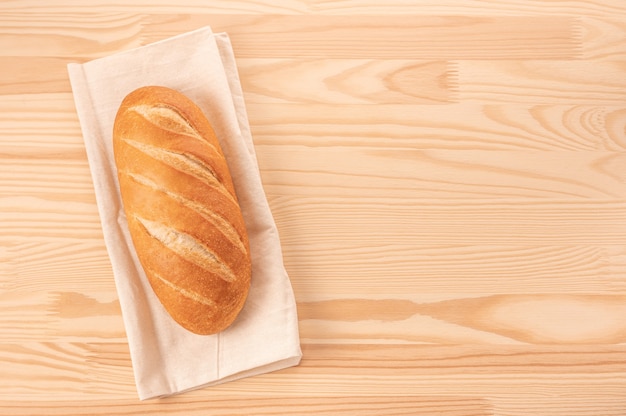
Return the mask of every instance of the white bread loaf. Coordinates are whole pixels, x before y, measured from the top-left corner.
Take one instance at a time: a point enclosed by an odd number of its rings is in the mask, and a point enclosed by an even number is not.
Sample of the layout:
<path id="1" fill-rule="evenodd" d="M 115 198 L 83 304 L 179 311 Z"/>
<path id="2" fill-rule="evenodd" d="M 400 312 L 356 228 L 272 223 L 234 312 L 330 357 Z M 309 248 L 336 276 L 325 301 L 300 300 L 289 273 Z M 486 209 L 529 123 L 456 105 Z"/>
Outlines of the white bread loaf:
<path id="1" fill-rule="evenodd" d="M 164 87 L 151 86 L 140 88 L 130 93 L 121 104 L 114 123 L 113 142 L 121 195 L 130 233 L 140 262 L 156 295 L 172 318 L 189 331 L 206 335 L 222 331 L 233 322 L 244 305 L 250 285 L 251 265 L 248 237 L 228 167 L 219 143 L 209 122 L 198 106 L 180 92 Z"/>

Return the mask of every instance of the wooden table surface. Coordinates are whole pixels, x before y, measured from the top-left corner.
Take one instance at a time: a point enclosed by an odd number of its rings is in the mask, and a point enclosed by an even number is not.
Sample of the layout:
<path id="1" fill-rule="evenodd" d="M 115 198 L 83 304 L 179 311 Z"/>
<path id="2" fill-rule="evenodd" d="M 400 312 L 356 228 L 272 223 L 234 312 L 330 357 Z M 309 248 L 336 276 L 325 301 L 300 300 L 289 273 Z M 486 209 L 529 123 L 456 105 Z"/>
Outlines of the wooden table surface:
<path id="1" fill-rule="evenodd" d="M 0 415 L 168 414 L 201 415 L 397 414 L 416 415 L 626 415 L 626 2 L 619 0 L 542 1 L 536 0 L 334 0 L 177 0 L 74 1 L 68 0 L 3 0 L 0 11 Z M 263 182 L 279 231 L 298 306 L 303 358 L 300 366 L 160 400 L 138 401 L 115 285 L 96 207 L 94 191 L 66 67 L 206 26 L 229 33 L 236 55 Z"/>

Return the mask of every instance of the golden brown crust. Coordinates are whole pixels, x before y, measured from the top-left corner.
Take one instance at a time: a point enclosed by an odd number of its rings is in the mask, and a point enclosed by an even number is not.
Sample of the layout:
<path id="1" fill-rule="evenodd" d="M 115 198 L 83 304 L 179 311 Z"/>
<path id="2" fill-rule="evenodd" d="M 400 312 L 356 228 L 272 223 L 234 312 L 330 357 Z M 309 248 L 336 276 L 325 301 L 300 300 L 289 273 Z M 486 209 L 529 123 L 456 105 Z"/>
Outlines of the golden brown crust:
<path id="1" fill-rule="evenodd" d="M 199 108 L 183 94 L 165 87 L 151 86 L 140 88 L 130 93 L 121 104 L 114 123 L 113 142 L 121 195 L 130 233 L 140 262 L 155 293 L 172 318 L 189 331 L 206 335 L 222 331 L 232 323 L 242 308 L 247 296 L 250 284 L 251 266 L 248 237 L 226 160 L 211 125 Z"/>

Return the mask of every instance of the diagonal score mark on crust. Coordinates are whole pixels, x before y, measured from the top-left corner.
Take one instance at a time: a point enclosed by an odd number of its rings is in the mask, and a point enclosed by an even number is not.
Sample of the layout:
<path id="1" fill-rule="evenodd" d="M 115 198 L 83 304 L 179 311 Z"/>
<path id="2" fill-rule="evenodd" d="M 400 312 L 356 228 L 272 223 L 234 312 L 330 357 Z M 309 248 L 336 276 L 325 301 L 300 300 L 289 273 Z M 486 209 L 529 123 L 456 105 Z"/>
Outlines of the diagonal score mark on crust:
<path id="1" fill-rule="evenodd" d="M 123 142 L 145 154 L 174 168 L 181 172 L 189 174 L 199 179 L 209 186 L 213 187 L 235 204 L 237 204 L 233 196 L 218 178 L 216 174 L 210 166 L 192 155 L 183 153 L 178 153 L 155 146 L 122 137 Z"/>
<path id="2" fill-rule="evenodd" d="M 238 231 L 234 228 L 232 224 L 221 216 L 204 206 L 185 197 L 184 196 L 161 187 L 153 181 L 146 177 L 141 175 L 128 172 L 122 172 L 138 183 L 157 191 L 162 192 L 175 201 L 188 208 L 196 212 L 215 226 L 231 243 L 239 248 L 243 254 L 248 252 Z"/>
<path id="3" fill-rule="evenodd" d="M 179 134 L 185 134 L 201 141 L 209 145 L 213 151 L 218 152 L 212 143 L 208 142 L 191 124 L 188 120 L 181 115 L 178 111 L 170 107 L 162 105 L 158 106 L 148 105 L 134 105 L 127 110 L 135 112 L 151 123 L 166 130 Z"/>
<path id="4" fill-rule="evenodd" d="M 195 292 L 176 285 L 175 284 L 156 273 L 152 272 L 153 276 L 154 276 L 167 286 L 173 290 L 188 298 L 201 304 L 208 305 L 206 306 L 216 307 L 215 302 L 210 299 Z"/>
<path id="5" fill-rule="evenodd" d="M 201 267 L 208 271 L 213 272 L 217 269 L 219 277 L 228 282 L 233 282 L 237 277 L 233 272 L 216 254 L 203 244 L 191 236 L 159 222 L 145 219 L 138 216 L 134 216 L 145 229 L 148 234 L 160 242 L 169 249 L 188 261 Z"/>

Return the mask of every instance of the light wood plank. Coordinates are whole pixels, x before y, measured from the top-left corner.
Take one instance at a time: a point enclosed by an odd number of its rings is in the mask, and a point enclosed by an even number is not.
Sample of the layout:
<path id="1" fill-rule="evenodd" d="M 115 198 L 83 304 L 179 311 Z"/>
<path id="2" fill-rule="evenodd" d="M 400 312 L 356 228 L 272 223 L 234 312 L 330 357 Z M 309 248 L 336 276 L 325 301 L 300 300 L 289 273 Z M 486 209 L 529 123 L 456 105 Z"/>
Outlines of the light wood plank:
<path id="1" fill-rule="evenodd" d="M 117 295 L 115 289 L 97 292 L 92 289 L 88 295 L 75 292 L 67 292 L 68 288 L 65 288 L 66 292 L 47 292 L 40 289 L 36 291 L 0 291 L 0 310 L 3 315 L 3 319 L 0 323 L 0 328 L 5 342 L 19 343 L 23 341 L 49 341 L 72 342 L 78 340 L 83 342 L 108 340 L 125 342 L 126 338 Z M 94 318 L 98 320 L 98 326 L 93 325 Z"/>
<path id="2" fill-rule="evenodd" d="M 434 59 L 488 59 L 496 55 L 500 59 L 572 59 L 580 56 L 580 26 L 577 20 L 570 17 L 518 16 L 468 17 L 446 16 L 326 16 L 322 18 L 308 15 L 249 15 L 175 14 L 160 15 L 88 14 L 88 23 L 70 14 L 40 14 L 34 21 L 32 15 L 7 14 L 0 18 L 4 30 L 0 37 L 0 46 L 7 56 L 70 57 L 79 59 L 99 57 L 160 40 L 187 31 L 209 25 L 217 32 L 228 31 L 239 57 L 273 58 Z M 21 31 L 23 19 L 31 19 L 33 29 L 27 33 Z"/>
<path id="3" fill-rule="evenodd" d="M 206 13 L 210 10 L 216 14 L 297 14 L 307 13 L 311 11 L 306 2 L 299 0 L 256 0 L 252 1 L 240 0 L 218 0 L 212 1 L 209 8 L 205 0 L 186 0 L 173 4 L 168 0 L 133 0 L 119 4 L 115 4 L 105 0 L 101 1 L 95 1 L 89 4 L 74 2 L 69 3 L 65 0 L 53 1 L 43 3 L 37 0 L 7 0 L 2 3 L 0 9 L 8 12 L 15 11 L 21 14 L 32 14 L 39 15 L 49 13 L 63 14 L 69 11 L 76 12 L 88 17 L 94 13 L 113 14 L 142 14 L 149 10 L 159 14 L 186 13 Z"/>
<path id="4" fill-rule="evenodd" d="M 274 146 L 259 145 L 259 163 L 263 172 L 263 179 L 269 193 L 289 192 L 293 195 L 342 196 L 357 195 L 365 200 L 369 197 L 376 198 L 421 199 L 438 198 L 444 200 L 464 201 L 497 199 L 492 207 L 505 198 L 519 200 L 526 197 L 526 202 L 536 199 L 573 200 L 582 201 L 592 199 L 615 200 L 624 196 L 626 189 L 623 182 L 625 161 L 623 153 L 601 152 L 558 152 L 451 150 L 426 150 L 406 148 L 369 148 L 363 145 L 357 149 L 345 146 L 312 147 L 292 145 Z M 411 205 L 415 200 L 405 204 L 394 200 L 389 204 Z M 298 190 L 299 185 L 305 182 L 312 185 Z"/>
<path id="5" fill-rule="evenodd" d="M 335 197 L 330 202 L 318 196 L 309 198 L 287 198 L 275 197 L 272 202 L 282 240 L 286 244 L 304 245 L 308 242 L 314 246 L 327 243 L 344 244 L 348 247 L 360 244 L 399 245 L 413 246 L 417 244 L 454 245 L 489 245 L 493 244 L 578 246 L 583 245 L 618 245 L 625 239 L 623 224 L 625 204 L 607 201 L 601 202 L 548 202 L 532 204 L 513 199 L 508 203 L 499 203 L 489 199 L 483 202 L 464 203 L 459 199 L 451 199 L 448 204 L 430 204 L 424 200 L 407 198 L 372 200 L 354 204 L 348 196 L 340 204 Z"/>
<path id="6" fill-rule="evenodd" d="M 95 202 L 72 201 L 65 195 L 56 194 L 49 198 L 34 197 L 26 196 L 4 197 L 0 198 L 0 242 L 4 244 L 12 242 L 27 242 L 36 237 L 44 239 L 48 237 L 59 239 L 83 239 L 100 241 L 103 237 L 99 218 Z"/>
<path id="7" fill-rule="evenodd" d="M 93 194 L 93 186 L 88 165 L 83 151 L 76 154 L 57 150 L 47 157 L 42 153 L 33 157 L 13 157 L 9 159 L 5 159 L 0 162 L 0 169 L 10 174 L 4 175 L 0 180 L 0 187 L 4 195 L 38 197 L 53 199 L 69 199 L 68 203 L 74 201 L 89 203 L 96 203 Z M 10 204 L 11 197 L 8 197 L 6 203 Z M 32 147 L 25 152 L 32 151 Z"/>
<path id="8" fill-rule="evenodd" d="M 142 14 L 127 15 L 120 13 L 98 13 L 78 14 L 65 12 L 57 13 L 49 13 L 25 14 L 17 13 L 1 13 L 0 25 L 3 29 L 0 39 L 0 50 L 4 51 L 2 55 L 8 57 L 28 57 L 33 56 L 41 58 L 45 57 L 52 61 L 56 58 L 75 58 L 86 57 L 93 58 L 117 52 L 121 49 L 126 49 L 141 46 Z M 23 31 L 24 23 L 28 22 L 29 31 Z"/>
<path id="9" fill-rule="evenodd" d="M 257 103 L 356 104 L 436 104 L 454 101 L 457 89 L 455 66 L 441 61 L 396 60 L 375 61 L 371 60 L 326 59 L 238 59 L 238 68 L 247 102 Z"/>
<path id="10" fill-rule="evenodd" d="M 623 4 L 618 0 L 584 0 L 565 4 L 534 0 L 529 1 L 523 0 L 478 0 L 469 2 L 462 0 L 442 0 L 435 3 L 428 0 L 413 0 L 409 2 L 400 0 L 392 0 L 384 3 L 374 0 L 342 0 L 330 2 L 322 0 L 317 0 L 313 2 L 307 1 L 307 4 L 311 5 L 311 12 L 327 14 L 373 14 L 377 15 L 400 14 L 430 14 L 482 16 L 486 15 L 509 16 L 513 15 L 572 16 L 623 16 L 626 12 Z"/>
<path id="11" fill-rule="evenodd" d="M 539 395 L 531 401 L 510 397 L 494 400 L 488 400 L 462 396 L 416 394 L 412 395 L 380 396 L 376 395 L 337 397 L 328 396 L 308 397 L 279 397 L 268 395 L 262 398 L 255 397 L 243 398 L 236 396 L 225 396 L 208 400 L 204 398 L 186 400 L 139 404 L 131 399 L 119 400 L 113 405 L 111 401 L 63 402 L 60 406 L 58 401 L 50 402 L 8 402 L 5 415 L 30 415 L 35 414 L 58 415 L 81 415 L 87 412 L 92 415 L 132 415 L 145 410 L 154 411 L 166 415 L 180 414 L 191 415 L 204 415 L 208 408 L 213 415 L 237 415 L 264 414 L 269 411 L 274 415 L 309 415 L 312 408 L 320 415 L 333 414 L 340 410 L 346 414 L 369 415 L 394 415 L 407 413 L 413 415 L 431 415 L 433 410 L 443 412 L 447 415 L 460 416 L 476 416 L 500 414 L 515 416 L 525 416 L 530 411 L 547 416 L 551 415 L 574 414 L 594 416 L 598 411 L 607 416 L 621 416 L 625 401 L 614 397 L 598 397 L 590 402 L 588 398 L 564 397 L 553 398 L 548 395 Z"/>
<path id="12" fill-rule="evenodd" d="M 623 61 L 626 56 L 626 29 L 623 17 L 616 15 L 601 19 L 593 18 L 586 15 L 580 19 L 581 24 L 583 28 L 581 41 L 582 45 L 582 55 L 584 59 L 591 60 L 616 60 Z"/>
<path id="13" fill-rule="evenodd" d="M 159 28 L 145 37 L 149 42 L 180 32 L 183 27 L 187 29 L 209 25 L 216 31 L 228 31 L 239 56 L 248 57 L 381 58 L 390 59 L 476 59 L 481 57 L 497 55 L 502 59 L 574 58 L 578 55 L 579 39 L 576 20 L 566 17 L 526 17 L 522 16 L 472 17 L 403 15 L 385 16 L 326 16 L 322 19 L 315 16 L 289 16 L 279 15 L 260 17 L 252 15 L 249 19 L 239 16 L 172 15 L 165 17 L 152 16 L 155 27 Z M 238 46 L 257 42 L 256 48 L 249 50 Z M 463 39 L 462 46 L 458 43 L 458 39 Z"/>
<path id="14" fill-rule="evenodd" d="M 0 286 L 3 291 L 10 291 L 27 292 L 34 291 L 57 292 L 67 291 L 69 279 L 73 290 L 90 292 L 109 291 L 115 290 L 109 258 L 103 240 L 88 241 L 52 238 L 47 241 L 42 237 L 41 241 L 9 242 L 0 245 L 0 262 L 4 268 L 0 277 Z"/>
<path id="15" fill-rule="evenodd" d="M 537 245 L 519 246 L 511 244 L 433 246 L 427 242 L 415 241 L 411 244 L 384 244 L 375 236 L 357 242 L 345 243 L 328 238 L 308 242 L 303 234 L 299 240 L 295 236 L 285 251 L 285 263 L 300 302 L 329 300 L 335 297 L 371 299 L 387 298 L 422 300 L 441 299 L 451 293 L 455 296 L 468 297 L 505 293 L 510 294 L 557 293 L 570 294 L 593 293 L 626 293 L 626 252 L 621 246 L 594 246 L 590 245 L 570 246 Z"/>
<path id="16" fill-rule="evenodd" d="M 211 2 L 210 9 L 219 14 L 291 14 L 356 15 L 431 14 L 483 16 L 487 14 L 508 16 L 512 15 L 603 16 L 626 16 L 626 8 L 620 0 L 587 0 L 571 2 L 566 5 L 538 0 L 477 0 L 470 2 L 463 0 L 442 0 L 435 3 L 428 0 L 413 0 L 409 2 L 402 0 L 392 0 L 382 3 L 376 0 L 344 0 L 331 2 L 324 0 L 261 0 L 247 1 L 215 0 Z M 69 4 L 63 0 L 50 0 L 43 3 L 37 0 L 5 0 L 2 4 L 2 10 L 9 11 L 17 10 L 21 13 L 63 13 L 69 10 L 86 14 L 97 13 L 144 13 L 147 8 L 157 13 L 167 14 L 174 13 L 207 13 L 207 3 L 203 0 L 182 0 L 173 4 L 167 0 L 137 0 L 127 1 L 122 4 L 115 4 L 102 0 L 95 0 L 88 4 L 78 3 Z"/>
<path id="17" fill-rule="evenodd" d="M 208 410 L 211 415 L 241 415 L 260 414 L 304 416 L 309 415 L 313 412 L 317 415 L 334 415 L 338 412 L 345 414 L 356 414 L 366 416 L 409 414 L 414 415 L 430 415 L 433 408 L 452 416 L 488 416 L 492 414 L 490 404 L 485 400 L 460 396 L 399 396 L 393 397 L 372 395 L 365 397 L 360 396 L 346 397 L 284 397 L 268 395 L 264 397 L 241 398 L 236 396 L 215 398 L 208 401 L 204 399 L 167 401 L 143 404 L 139 404 L 132 400 L 121 401 L 118 406 L 106 401 L 67 404 L 60 413 L 50 413 L 48 409 L 55 408 L 56 403 L 42 403 L 32 404 L 16 402 L 9 405 L 8 415 L 20 415 L 44 412 L 50 415 L 57 414 L 65 416 L 78 415 L 88 413 L 92 415 L 131 415 L 140 412 L 153 412 L 165 415 L 181 414 L 190 415 L 205 415 Z"/>
<path id="18" fill-rule="evenodd" d="M 275 397 L 278 391 L 284 399 L 327 397 L 384 397 L 391 401 L 402 396 L 414 398 L 409 402 L 416 405 L 443 391 L 442 403 L 453 403 L 456 396 L 471 398 L 490 396 L 489 403 L 516 401 L 516 389 L 523 388 L 527 397 L 549 397 L 550 408 L 577 402 L 581 398 L 571 387 L 585 389 L 586 404 L 585 413 L 591 415 L 596 401 L 606 401 L 608 408 L 624 403 L 623 388 L 620 384 L 625 352 L 622 346 L 563 345 L 559 346 L 481 345 L 434 346 L 426 345 L 357 345 L 304 344 L 304 361 L 300 366 L 274 373 L 216 386 L 209 390 L 200 390 L 163 400 L 149 402 L 141 405 L 147 406 L 151 404 L 174 408 L 202 400 L 208 407 L 221 397 L 244 398 Z M 72 411 L 77 395 L 83 400 L 117 398 L 120 412 L 133 411 L 132 404 L 140 405 L 132 393 L 133 378 L 129 368 L 129 355 L 125 343 L 60 343 L 28 342 L 21 345 L 6 343 L 0 344 L 0 358 L 7 374 L 14 377 L 0 380 L 3 391 L 9 399 L 7 409 L 37 409 L 40 404 L 24 402 L 18 407 L 15 401 L 41 389 L 56 392 L 57 407 Z M 65 380 L 48 377 L 39 380 L 22 376 L 47 367 L 56 368 L 65 374 Z M 66 382 L 69 390 L 62 390 Z M 79 402 L 83 407 L 89 402 Z"/>
<path id="19" fill-rule="evenodd" d="M 626 112 L 623 106 L 545 105 L 499 103 L 495 104 L 470 103 L 448 104 L 444 106 L 420 105 L 368 105 L 280 104 L 256 103 L 252 97 L 247 105 L 251 114 L 250 120 L 255 142 L 259 144 L 300 144 L 308 147 L 361 145 L 375 147 L 397 147 L 415 149 L 476 150 L 601 150 L 620 151 L 626 148 L 626 141 L 623 129 Z"/>
<path id="20" fill-rule="evenodd" d="M 324 334 L 321 339 L 343 340 L 347 343 L 358 341 L 373 343 L 375 339 L 400 342 L 447 343 L 505 343 L 562 344 L 618 344 L 626 342 L 626 326 L 623 317 L 626 312 L 626 295 L 584 295 L 535 294 L 531 295 L 499 295 L 470 298 L 462 298 L 422 303 L 409 300 L 387 299 L 336 299 L 325 301 L 299 303 L 299 317 L 302 323 L 302 336 L 311 342 L 318 340 L 313 334 Z M 569 324 L 574 315 L 576 319 L 576 325 Z M 454 326 L 458 326 L 457 331 L 450 331 Z"/>
<path id="21" fill-rule="evenodd" d="M 514 103 L 519 102 L 538 104 L 570 104 L 574 101 L 578 104 L 601 105 L 622 105 L 626 100 L 626 81 L 623 76 L 626 65 L 623 61 L 551 61 L 515 60 L 517 61 L 459 61 L 459 93 L 461 101 L 498 102 Z"/>
<path id="22" fill-rule="evenodd" d="M 8 56 L 0 56 L 0 94 L 8 94 L 31 93 L 37 91 L 45 91 L 46 93 L 63 92 L 71 91 L 67 70 L 67 64 L 71 61 L 77 61 L 55 57 L 30 57 Z"/>

